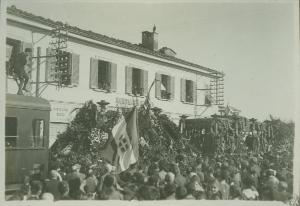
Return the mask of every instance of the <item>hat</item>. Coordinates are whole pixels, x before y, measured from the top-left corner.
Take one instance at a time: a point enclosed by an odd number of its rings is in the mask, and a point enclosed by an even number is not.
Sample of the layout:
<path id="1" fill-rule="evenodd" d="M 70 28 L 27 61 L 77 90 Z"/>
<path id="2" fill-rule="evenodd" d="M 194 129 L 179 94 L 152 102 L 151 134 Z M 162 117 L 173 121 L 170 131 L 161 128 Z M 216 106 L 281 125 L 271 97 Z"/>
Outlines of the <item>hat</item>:
<path id="1" fill-rule="evenodd" d="M 96 103 L 100 105 L 100 106 L 104 106 L 109 104 L 111 103 L 104 101 L 106 100 L 102 100 L 99 102 Z"/>
<path id="2" fill-rule="evenodd" d="M 188 116 L 184 114 L 178 117 L 181 117 L 183 119 L 187 118 Z"/>
<path id="3" fill-rule="evenodd" d="M 77 164 L 76 164 L 72 166 L 72 170 L 76 170 L 81 168 L 81 165 Z"/>
<path id="4" fill-rule="evenodd" d="M 50 178 L 53 179 L 57 179 L 58 175 L 58 172 L 55 170 L 51 170 L 50 173 Z"/>
<path id="5" fill-rule="evenodd" d="M 154 112 L 161 112 L 162 110 L 163 109 L 156 107 L 154 107 L 150 109 Z"/>

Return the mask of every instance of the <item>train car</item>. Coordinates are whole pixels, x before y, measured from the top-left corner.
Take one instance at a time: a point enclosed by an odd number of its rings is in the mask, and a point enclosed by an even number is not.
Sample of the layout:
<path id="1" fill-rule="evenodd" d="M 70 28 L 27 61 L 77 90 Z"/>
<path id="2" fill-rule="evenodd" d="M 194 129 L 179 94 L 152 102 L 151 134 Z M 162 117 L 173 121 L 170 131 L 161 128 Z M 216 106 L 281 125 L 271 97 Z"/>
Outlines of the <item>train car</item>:
<path id="1" fill-rule="evenodd" d="M 46 177 L 48 169 L 49 147 L 49 131 L 50 109 L 50 105 L 48 101 L 41 98 L 11 94 L 7 94 L 6 99 L 5 133 L 5 179 L 6 191 L 14 190 L 18 188 L 23 180 L 25 175 L 29 176 L 32 172 L 34 167 L 38 166 L 41 171 L 42 177 Z"/>

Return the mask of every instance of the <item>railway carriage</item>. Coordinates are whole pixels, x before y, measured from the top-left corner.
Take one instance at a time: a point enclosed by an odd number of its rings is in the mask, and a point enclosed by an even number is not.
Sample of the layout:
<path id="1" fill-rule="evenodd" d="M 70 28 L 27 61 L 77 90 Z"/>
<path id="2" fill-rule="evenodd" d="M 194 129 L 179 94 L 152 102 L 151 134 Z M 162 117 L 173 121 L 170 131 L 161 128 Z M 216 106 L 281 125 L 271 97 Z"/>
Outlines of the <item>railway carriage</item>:
<path id="1" fill-rule="evenodd" d="M 50 109 L 50 105 L 48 101 L 44 99 L 34 97 L 10 94 L 6 94 L 5 135 L 5 179 L 6 191 L 15 190 L 22 182 L 25 175 L 30 175 L 34 165 L 39 165 L 43 176 L 47 175 L 48 168 L 49 148 L 49 131 Z"/>

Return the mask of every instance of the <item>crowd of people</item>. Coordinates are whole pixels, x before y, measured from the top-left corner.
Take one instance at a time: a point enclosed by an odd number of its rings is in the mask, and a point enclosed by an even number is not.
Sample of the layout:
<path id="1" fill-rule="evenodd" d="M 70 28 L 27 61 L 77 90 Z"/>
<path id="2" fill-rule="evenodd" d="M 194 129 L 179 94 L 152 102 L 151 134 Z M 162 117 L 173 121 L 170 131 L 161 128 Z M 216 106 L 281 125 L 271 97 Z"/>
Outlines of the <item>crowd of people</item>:
<path id="1" fill-rule="evenodd" d="M 102 175 L 98 176 L 92 167 L 84 168 L 77 164 L 73 165 L 69 172 L 61 171 L 59 163 L 52 164 L 48 179 L 43 179 L 38 167 L 32 175 L 26 177 L 20 191 L 12 196 L 9 200 L 123 200 L 230 200 L 273 200 L 286 202 L 291 198 L 293 187 L 293 178 L 291 170 L 292 166 L 292 160 L 287 160 L 277 155 L 268 152 L 259 154 L 229 155 L 216 156 L 212 157 L 206 156 L 200 156 L 196 157 L 195 164 L 187 166 L 184 158 L 178 158 L 173 162 L 168 162 L 162 159 L 157 158 L 147 165 L 140 163 L 132 166 L 127 170 L 117 174 L 115 167 L 108 163 L 104 164 L 104 171 Z"/>

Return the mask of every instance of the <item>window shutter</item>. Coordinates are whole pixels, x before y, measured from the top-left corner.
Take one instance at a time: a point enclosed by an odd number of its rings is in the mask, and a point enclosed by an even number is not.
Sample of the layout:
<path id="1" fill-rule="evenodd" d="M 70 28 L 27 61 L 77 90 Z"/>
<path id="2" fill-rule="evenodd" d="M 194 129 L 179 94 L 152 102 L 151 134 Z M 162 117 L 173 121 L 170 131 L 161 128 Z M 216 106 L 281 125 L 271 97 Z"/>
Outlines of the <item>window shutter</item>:
<path id="1" fill-rule="evenodd" d="M 141 80 L 142 80 L 141 84 L 142 82 L 143 94 L 145 96 L 146 96 L 148 92 L 148 71 L 144 70 L 143 69 L 141 73 L 142 77 Z"/>
<path id="2" fill-rule="evenodd" d="M 193 90 L 193 103 L 196 104 L 197 102 L 197 88 L 196 83 L 194 80 L 193 82 L 192 86 L 193 84 L 192 90 L 193 88 L 192 92 Z"/>
<path id="3" fill-rule="evenodd" d="M 185 102 L 186 100 L 186 80 L 185 79 L 181 79 L 181 101 Z"/>
<path id="4" fill-rule="evenodd" d="M 76 87 L 79 83 L 79 55 L 77 54 L 72 53 L 71 56 L 71 81 L 72 85 L 76 85 Z"/>
<path id="5" fill-rule="evenodd" d="M 126 81 L 126 86 L 125 84 L 126 93 L 131 94 L 132 94 L 132 68 L 128 66 L 126 66 L 126 77 L 125 75 Z"/>
<path id="6" fill-rule="evenodd" d="M 54 57 L 46 57 L 45 74 L 45 81 L 47 82 L 51 82 L 56 80 L 55 75 L 55 66 L 56 58 Z M 46 56 L 51 56 L 55 54 L 54 50 L 50 49 L 52 48 L 47 48 L 46 51 Z"/>
<path id="7" fill-rule="evenodd" d="M 161 75 L 160 73 L 156 73 L 155 76 L 155 94 L 156 98 L 160 99 L 161 97 Z"/>
<path id="8" fill-rule="evenodd" d="M 115 92 L 117 88 L 117 64 L 113 63 L 110 63 L 110 77 L 111 91 Z"/>
<path id="9" fill-rule="evenodd" d="M 170 95 L 171 99 L 174 99 L 175 95 L 175 78 L 172 76 L 170 76 L 170 82 L 169 80 L 170 84 L 170 89 L 171 97 Z"/>
<path id="10" fill-rule="evenodd" d="M 98 60 L 93 58 L 91 58 L 90 61 L 90 88 L 95 89 L 99 88 L 98 87 Z"/>

